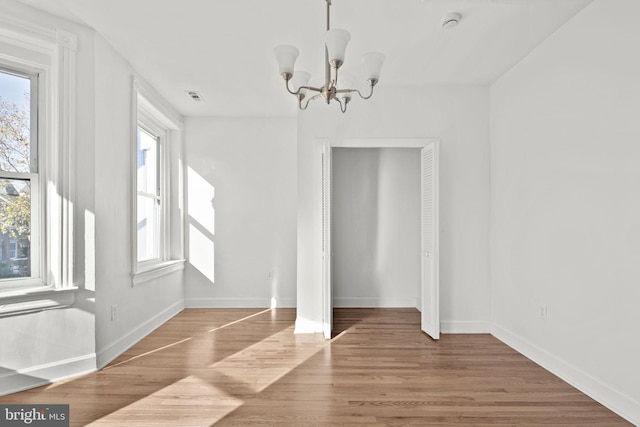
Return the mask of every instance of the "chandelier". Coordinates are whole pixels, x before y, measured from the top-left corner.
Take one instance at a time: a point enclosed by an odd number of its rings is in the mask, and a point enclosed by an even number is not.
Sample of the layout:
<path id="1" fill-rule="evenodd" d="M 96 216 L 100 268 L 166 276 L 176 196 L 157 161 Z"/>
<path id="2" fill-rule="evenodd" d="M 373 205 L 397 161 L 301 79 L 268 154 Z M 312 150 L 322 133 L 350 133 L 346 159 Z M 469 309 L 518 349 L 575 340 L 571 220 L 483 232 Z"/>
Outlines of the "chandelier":
<path id="1" fill-rule="evenodd" d="M 372 52 L 365 54 L 362 59 L 365 71 L 365 78 L 370 90 L 366 97 L 358 89 L 338 87 L 338 71 L 344 62 L 346 48 L 351 37 L 349 32 L 343 29 L 330 29 L 330 12 L 331 0 L 326 0 L 326 32 L 324 37 L 325 47 L 325 78 L 323 87 L 314 87 L 308 85 L 311 75 L 305 71 L 294 71 L 295 62 L 299 54 L 299 50 L 291 45 L 278 45 L 274 50 L 279 67 L 279 73 L 284 80 L 287 91 L 298 99 L 298 106 L 300 110 L 305 110 L 311 100 L 322 99 L 328 104 L 333 100 L 339 103 L 341 111 L 345 112 L 353 94 L 357 94 L 363 99 L 369 99 L 373 94 L 373 88 L 378 83 L 380 71 L 385 57 L 382 53 Z"/>

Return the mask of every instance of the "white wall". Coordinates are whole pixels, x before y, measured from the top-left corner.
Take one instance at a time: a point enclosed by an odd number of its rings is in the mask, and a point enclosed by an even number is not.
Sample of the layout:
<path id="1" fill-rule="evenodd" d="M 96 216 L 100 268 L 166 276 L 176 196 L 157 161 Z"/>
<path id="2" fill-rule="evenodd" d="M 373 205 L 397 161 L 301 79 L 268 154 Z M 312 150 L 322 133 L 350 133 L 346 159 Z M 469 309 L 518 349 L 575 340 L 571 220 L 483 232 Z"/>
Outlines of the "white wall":
<path id="1" fill-rule="evenodd" d="M 278 306 L 295 306 L 296 290 L 296 147 L 295 118 L 187 118 L 186 123 L 187 192 L 187 244 L 189 260 L 186 270 L 186 304 L 191 307 L 269 307 L 274 297 Z"/>
<path id="2" fill-rule="evenodd" d="M 184 293 L 182 272 L 178 272 L 131 287 L 131 217 L 132 143 L 132 76 L 138 77 L 133 69 L 100 35 L 95 34 L 95 225 L 96 255 L 95 262 L 96 284 L 96 349 L 98 356 L 98 367 L 102 366 L 182 309 Z M 178 194 L 173 193 L 169 202 L 174 218 L 180 216 Z M 172 162 L 172 180 L 178 180 L 179 157 Z M 118 319 L 111 321 L 111 307 L 117 305 Z M 172 241 L 174 254 L 180 242 Z"/>
<path id="3" fill-rule="evenodd" d="M 298 115 L 298 307 L 297 331 L 321 331 L 322 309 L 320 250 L 320 211 L 317 207 L 313 171 L 313 147 L 315 138 L 338 140 L 353 138 L 436 138 L 441 140 L 441 158 L 440 243 L 441 317 L 443 331 L 488 331 L 489 303 L 489 88 L 477 86 L 453 86 L 389 88 L 380 83 L 375 96 L 368 101 L 354 100 L 349 107 L 350 111 L 343 116 L 334 105 L 314 104 Z"/>
<path id="4" fill-rule="evenodd" d="M 421 165 L 420 148 L 333 148 L 332 163 L 332 207 L 333 299 L 334 307 L 416 307 L 420 280 L 420 233 L 420 195 Z"/>
<path id="5" fill-rule="evenodd" d="M 640 423 L 640 341 L 638 337 L 640 289 L 640 192 L 640 58 L 630 46 L 640 39 L 640 2 L 633 0 L 596 0 L 543 43 L 530 55 L 491 87 L 492 241 L 492 318 L 495 334 L 636 423 Z M 542 305 L 547 307 L 547 318 L 543 321 L 538 313 Z"/>
<path id="6" fill-rule="evenodd" d="M 46 28 L 58 28 L 75 34 L 78 38 L 79 48 L 77 54 L 77 125 L 74 130 L 78 140 L 84 142 L 76 146 L 75 155 L 79 160 L 73 172 L 76 177 L 76 196 L 73 204 L 75 220 L 74 239 L 74 277 L 79 289 L 75 294 L 75 302 L 71 307 L 10 317 L 0 318 L 0 395 L 44 384 L 54 380 L 95 369 L 95 351 L 94 294 L 91 283 L 92 276 L 85 266 L 85 260 L 84 213 L 93 210 L 93 121 L 94 117 L 93 100 L 93 36 L 90 30 L 82 26 L 70 23 L 11 0 L 5 0 L 0 3 L 0 15 L 7 18 L 30 22 Z"/>
<path id="7" fill-rule="evenodd" d="M 75 294 L 75 302 L 72 307 L 2 318 L 0 322 L 0 395 L 46 383 L 50 381 L 90 371 L 102 366 L 184 307 L 183 274 L 177 273 L 131 288 L 131 267 L 130 240 L 132 127 L 131 114 L 132 76 L 137 74 L 104 40 L 91 29 L 52 16 L 11 0 L 0 3 L 0 14 L 54 29 L 69 31 L 78 37 L 76 80 L 75 158 L 74 237 L 74 278 L 79 289 Z M 179 219 L 179 207 L 175 192 L 170 201 L 175 217 Z M 110 307 L 113 303 L 118 305 L 119 319 L 110 321 Z M 174 147 L 175 167 L 173 174 L 177 175 L 181 147 Z"/>

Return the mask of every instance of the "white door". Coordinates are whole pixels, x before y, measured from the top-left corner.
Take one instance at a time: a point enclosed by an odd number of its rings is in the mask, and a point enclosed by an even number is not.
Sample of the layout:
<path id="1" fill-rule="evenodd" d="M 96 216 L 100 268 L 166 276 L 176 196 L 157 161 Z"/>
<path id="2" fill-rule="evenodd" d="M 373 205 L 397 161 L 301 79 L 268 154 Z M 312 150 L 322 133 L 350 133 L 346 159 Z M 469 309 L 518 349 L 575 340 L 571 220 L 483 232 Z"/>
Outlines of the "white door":
<path id="1" fill-rule="evenodd" d="M 322 271 L 323 293 L 323 332 L 325 339 L 330 339 L 332 331 L 333 304 L 332 295 L 331 230 L 331 147 L 329 143 L 324 143 L 322 148 L 321 159 L 321 186 L 322 236 L 321 240 L 322 250 Z"/>
<path id="2" fill-rule="evenodd" d="M 434 339 L 439 339 L 440 331 L 439 308 L 439 274 L 438 270 L 439 250 L 438 201 L 438 182 L 439 146 L 437 140 L 429 143 L 421 150 L 422 162 L 422 224 L 421 228 L 422 240 L 421 266 L 422 270 L 422 301 L 421 324 L 422 330 Z"/>

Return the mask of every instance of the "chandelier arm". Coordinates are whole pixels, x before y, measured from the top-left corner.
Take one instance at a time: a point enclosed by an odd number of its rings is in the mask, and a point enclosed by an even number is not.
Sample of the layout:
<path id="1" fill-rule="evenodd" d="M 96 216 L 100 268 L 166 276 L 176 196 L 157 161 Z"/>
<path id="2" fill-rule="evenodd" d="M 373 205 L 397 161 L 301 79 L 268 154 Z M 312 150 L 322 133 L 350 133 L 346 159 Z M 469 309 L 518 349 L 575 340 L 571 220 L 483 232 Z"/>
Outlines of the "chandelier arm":
<path id="1" fill-rule="evenodd" d="M 362 99 L 366 100 L 372 97 L 374 90 L 374 85 L 370 85 L 370 91 L 369 95 L 365 96 L 363 96 L 361 92 L 359 90 L 355 89 L 357 90 L 353 90 L 358 93 L 358 94 Z"/>
<path id="2" fill-rule="evenodd" d="M 290 79 L 286 79 L 288 80 L 285 80 L 285 86 L 288 92 L 293 95 L 299 95 L 301 91 L 301 90 L 305 89 L 310 90 L 317 92 L 323 91 L 319 88 L 317 88 L 309 86 L 300 86 L 295 92 L 290 89 L 289 84 Z"/>
<path id="3" fill-rule="evenodd" d="M 307 99 L 307 102 L 306 102 L 303 107 L 302 99 L 300 97 L 298 100 L 298 106 L 300 110 L 306 110 L 309 104 L 310 99 Z"/>
<path id="4" fill-rule="evenodd" d="M 302 99 L 299 99 L 299 109 L 302 110 L 306 110 L 306 109 L 311 101 L 316 99 L 320 97 L 321 95 L 322 94 L 317 94 L 312 97 L 308 98 L 307 99 L 306 104 L 305 102 L 303 106 Z"/>
<path id="5" fill-rule="evenodd" d="M 340 109 L 342 113 L 345 113 L 347 109 L 347 105 L 349 100 L 346 97 L 344 100 L 344 104 L 343 102 L 340 98 L 336 98 L 337 101 L 340 106 Z"/>

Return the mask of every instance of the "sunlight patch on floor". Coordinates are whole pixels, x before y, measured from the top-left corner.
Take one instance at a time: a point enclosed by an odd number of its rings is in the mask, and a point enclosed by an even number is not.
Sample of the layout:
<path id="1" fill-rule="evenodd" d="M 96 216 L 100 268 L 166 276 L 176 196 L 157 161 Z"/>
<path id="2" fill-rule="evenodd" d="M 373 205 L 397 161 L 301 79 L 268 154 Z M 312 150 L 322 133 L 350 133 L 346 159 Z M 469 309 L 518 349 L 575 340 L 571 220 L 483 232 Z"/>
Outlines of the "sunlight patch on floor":
<path id="1" fill-rule="evenodd" d="M 262 311 L 258 312 L 237 320 L 227 323 L 226 324 L 212 329 L 207 332 L 209 333 L 214 332 L 221 329 L 237 324 L 252 318 L 269 312 L 273 310 L 270 308 Z"/>
<path id="2" fill-rule="evenodd" d="M 89 425 L 105 425 L 112 426 L 116 425 L 137 426 L 162 425 L 211 425 L 244 404 L 243 401 L 228 394 L 224 391 L 195 375 L 191 375 L 130 404 L 97 420 Z"/>
<path id="3" fill-rule="evenodd" d="M 260 392 L 286 375 L 326 346 L 330 341 L 324 339 L 321 334 L 294 334 L 294 327 L 291 326 L 210 366 L 214 372 L 218 373 L 230 383 L 228 389 L 232 389 L 237 382 L 243 384 L 254 393 Z M 226 388 L 224 383 L 220 383 L 221 387 Z"/>
<path id="4" fill-rule="evenodd" d="M 123 364 L 125 364 L 140 358 L 146 357 L 152 355 L 152 354 L 172 347 L 184 343 L 194 338 L 190 337 L 185 339 L 184 339 L 158 348 L 144 353 L 139 355 L 134 356 L 126 360 L 108 366 L 103 369 L 103 371 L 117 367 Z"/>

